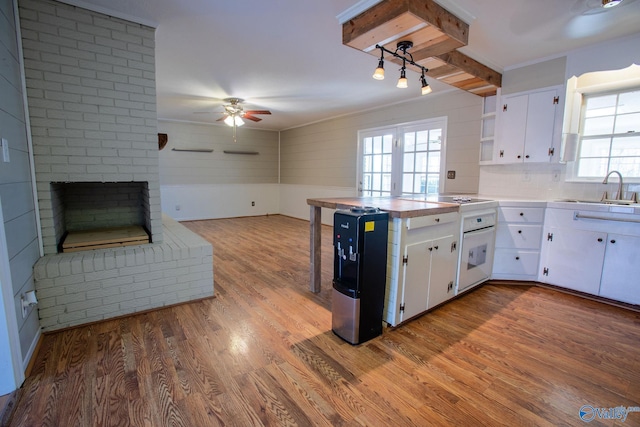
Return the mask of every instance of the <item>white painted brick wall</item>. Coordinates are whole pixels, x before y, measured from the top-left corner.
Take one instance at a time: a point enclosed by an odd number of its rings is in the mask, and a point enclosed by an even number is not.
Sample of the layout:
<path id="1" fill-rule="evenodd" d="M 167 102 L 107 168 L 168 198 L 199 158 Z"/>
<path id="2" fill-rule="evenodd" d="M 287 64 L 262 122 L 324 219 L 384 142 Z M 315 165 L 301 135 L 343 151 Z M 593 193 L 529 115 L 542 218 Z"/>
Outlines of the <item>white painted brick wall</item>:
<path id="1" fill-rule="evenodd" d="M 169 217 L 163 215 L 164 241 L 160 243 L 140 246 L 46 255 L 39 260 L 34 267 L 35 286 L 39 303 L 40 324 L 46 332 L 188 301 L 213 296 L 213 250 L 210 243 Z"/>
<path id="2" fill-rule="evenodd" d="M 148 182 L 148 207 L 150 214 L 146 225 L 154 242 L 162 242 L 162 224 L 160 203 L 155 80 L 155 29 L 50 0 L 19 0 L 25 64 L 26 83 L 34 147 L 35 168 L 44 244 L 46 254 L 56 253 L 57 238 L 54 228 L 61 223 L 52 212 L 49 182 L 102 182 L 141 181 Z"/>

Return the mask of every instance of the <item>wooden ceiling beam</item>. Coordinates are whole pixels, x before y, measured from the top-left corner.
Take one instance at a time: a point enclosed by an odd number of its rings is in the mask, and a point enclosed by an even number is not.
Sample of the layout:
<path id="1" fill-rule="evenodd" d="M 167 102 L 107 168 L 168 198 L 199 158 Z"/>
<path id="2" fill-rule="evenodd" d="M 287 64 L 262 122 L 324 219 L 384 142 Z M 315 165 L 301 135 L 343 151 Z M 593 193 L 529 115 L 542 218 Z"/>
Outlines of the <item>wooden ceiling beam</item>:
<path id="1" fill-rule="evenodd" d="M 453 49 L 466 45 L 468 41 L 468 25 L 432 0 L 384 0 L 366 11 L 344 23 L 342 27 L 343 31 L 343 44 L 365 51 L 369 51 L 379 43 L 383 44 L 396 42 L 401 39 L 412 41 L 416 46 L 420 45 L 426 48 L 431 47 L 432 55 L 445 53 Z M 412 28 L 424 28 L 425 24 L 432 27 L 432 31 L 437 33 L 431 44 L 412 39 L 412 31 L 406 31 Z"/>
<path id="2" fill-rule="evenodd" d="M 481 79 L 488 83 L 497 87 L 501 87 L 501 83 L 502 75 L 494 70 L 488 67 L 456 50 L 443 54 L 435 56 L 447 64 L 457 68 Z"/>

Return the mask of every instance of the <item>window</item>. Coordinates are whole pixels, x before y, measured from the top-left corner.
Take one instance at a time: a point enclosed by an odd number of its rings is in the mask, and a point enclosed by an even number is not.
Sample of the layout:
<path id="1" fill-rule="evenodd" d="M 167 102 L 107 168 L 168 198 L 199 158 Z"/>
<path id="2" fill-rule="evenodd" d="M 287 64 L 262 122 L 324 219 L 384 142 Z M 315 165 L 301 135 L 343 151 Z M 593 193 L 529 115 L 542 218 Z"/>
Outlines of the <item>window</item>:
<path id="1" fill-rule="evenodd" d="M 581 178 L 597 178 L 601 179 L 613 170 L 617 170 L 626 178 L 640 178 L 640 90 L 636 89 L 617 93 L 584 95 L 580 131 L 581 137 L 580 146 L 576 163 L 576 177 Z"/>
<path id="2" fill-rule="evenodd" d="M 440 174 L 442 169 L 443 157 L 444 135 L 446 127 L 446 118 L 442 118 L 396 127 L 364 131 L 359 133 L 360 143 L 359 188 L 361 196 L 385 196 L 407 194 L 438 194 L 441 189 L 441 183 Z"/>

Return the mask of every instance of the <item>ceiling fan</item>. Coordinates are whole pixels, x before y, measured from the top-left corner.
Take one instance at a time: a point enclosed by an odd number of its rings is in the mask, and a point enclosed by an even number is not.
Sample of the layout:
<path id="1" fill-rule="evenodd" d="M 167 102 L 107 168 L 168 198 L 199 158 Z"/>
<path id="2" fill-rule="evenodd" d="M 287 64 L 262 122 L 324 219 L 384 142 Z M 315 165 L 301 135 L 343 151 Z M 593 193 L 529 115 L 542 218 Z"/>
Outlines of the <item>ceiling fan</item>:
<path id="1" fill-rule="evenodd" d="M 228 125 L 233 127 L 233 135 L 234 143 L 236 140 L 236 128 L 245 124 L 243 119 L 247 119 L 256 122 L 263 120 L 255 115 L 269 115 L 272 113 L 268 110 L 244 110 L 241 104 L 245 101 L 240 98 L 231 97 L 223 99 L 226 104 L 223 105 L 224 111 L 222 116 L 216 121 L 223 121 Z"/>

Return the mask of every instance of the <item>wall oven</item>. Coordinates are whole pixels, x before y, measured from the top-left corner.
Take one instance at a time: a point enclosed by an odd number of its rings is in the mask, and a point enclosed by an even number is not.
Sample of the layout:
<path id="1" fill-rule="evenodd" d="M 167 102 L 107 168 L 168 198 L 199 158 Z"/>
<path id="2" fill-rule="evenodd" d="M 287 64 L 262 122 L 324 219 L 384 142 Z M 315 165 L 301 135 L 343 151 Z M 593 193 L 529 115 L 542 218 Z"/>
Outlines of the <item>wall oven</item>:
<path id="1" fill-rule="evenodd" d="M 461 248 L 459 255 L 456 294 L 466 291 L 484 282 L 490 278 L 492 272 L 497 216 L 496 208 L 480 210 L 471 210 L 461 214 Z"/>

